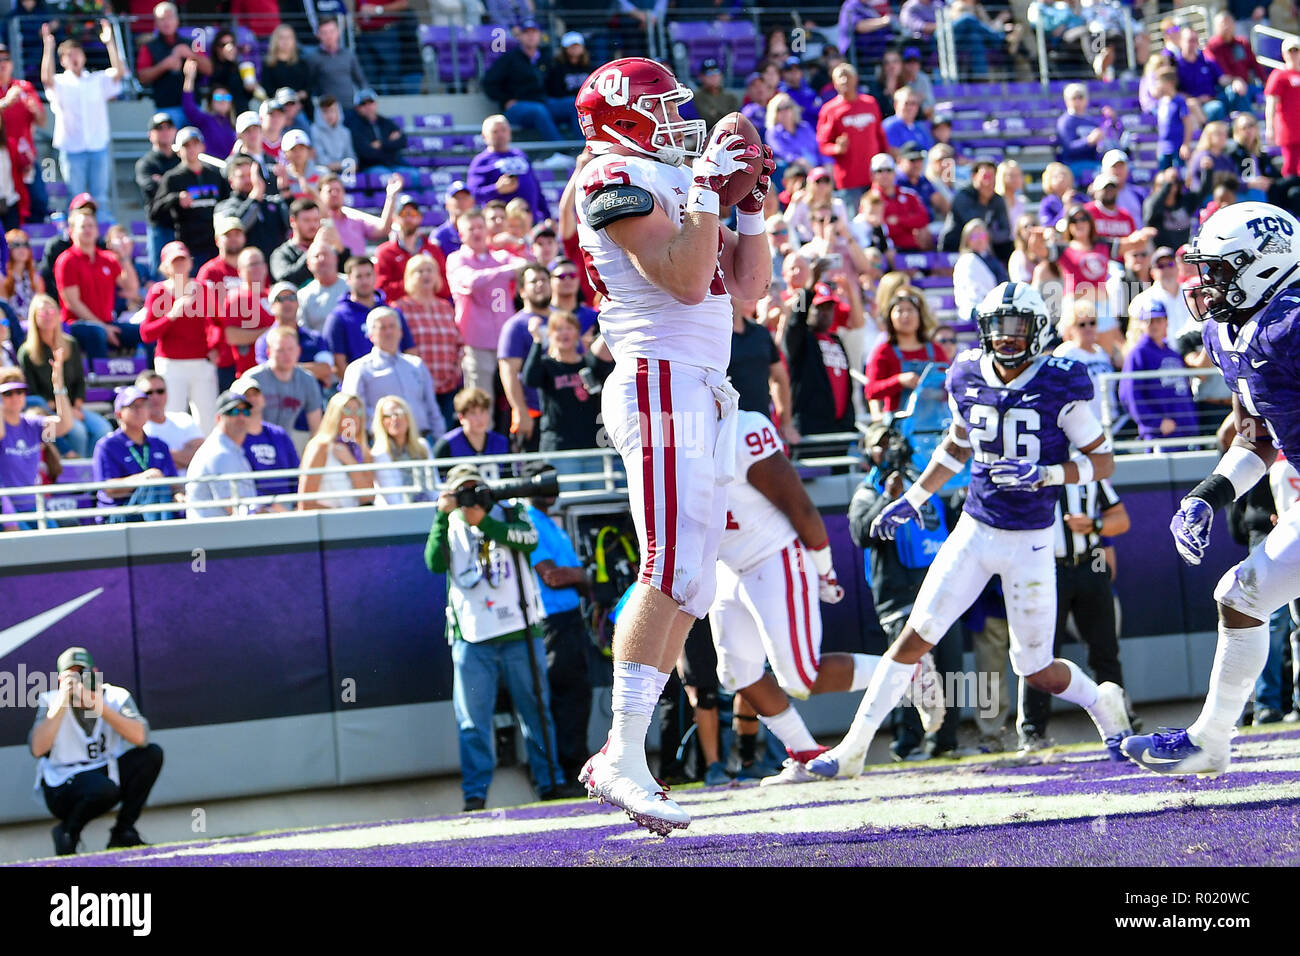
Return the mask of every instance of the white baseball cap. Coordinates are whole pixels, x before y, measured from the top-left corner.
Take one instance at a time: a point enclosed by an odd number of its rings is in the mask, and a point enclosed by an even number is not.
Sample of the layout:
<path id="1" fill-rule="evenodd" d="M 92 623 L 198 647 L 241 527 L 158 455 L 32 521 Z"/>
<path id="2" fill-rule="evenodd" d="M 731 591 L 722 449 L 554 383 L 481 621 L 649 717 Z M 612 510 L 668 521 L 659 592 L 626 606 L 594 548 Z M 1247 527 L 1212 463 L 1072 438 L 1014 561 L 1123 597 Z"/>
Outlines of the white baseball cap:
<path id="1" fill-rule="evenodd" d="M 288 131 L 283 137 L 281 143 L 282 150 L 286 152 L 297 146 L 311 146 L 310 140 L 308 136 L 304 131 L 295 128 Z"/>
<path id="2" fill-rule="evenodd" d="M 1118 163 L 1129 164 L 1129 157 L 1122 149 L 1110 149 L 1103 157 L 1101 165 L 1103 169 L 1109 168 Z"/>
<path id="3" fill-rule="evenodd" d="M 1284 53 L 1294 49 L 1300 50 L 1300 38 L 1295 36 L 1291 36 L 1284 41 L 1281 48 Z"/>
<path id="4" fill-rule="evenodd" d="M 249 128 L 255 126 L 262 127 L 261 119 L 258 113 L 250 110 L 240 114 L 236 122 L 236 130 L 237 134 L 241 134 Z"/>

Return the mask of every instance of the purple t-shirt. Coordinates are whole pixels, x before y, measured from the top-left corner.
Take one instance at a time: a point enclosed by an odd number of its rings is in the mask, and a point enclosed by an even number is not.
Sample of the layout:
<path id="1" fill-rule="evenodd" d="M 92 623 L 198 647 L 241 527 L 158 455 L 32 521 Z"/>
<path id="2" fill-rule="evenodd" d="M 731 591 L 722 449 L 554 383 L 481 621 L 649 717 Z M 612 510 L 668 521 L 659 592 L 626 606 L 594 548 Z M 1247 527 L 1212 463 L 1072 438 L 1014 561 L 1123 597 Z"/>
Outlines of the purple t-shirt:
<path id="1" fill-rule="evenodd" d="M 1160 100 L 1157 107 L 1158 143 L 1158 155 L 1163 156 L 1178 153 L 1185 140 L 1185 118 L 1189 112 L 1185 97 L 1179 94 L 1175 94 L 1167 99 Z"/>
<path id="2" fill-rule="evenodd" d="M 1217 65 L 1207 59 L 1202 52 L 1198 52 L 1196 59 L 1189 61 L 1178 55 L 1176 62 L 1179 91 L 1190 97 L 1216 97 L 1219 87 L 1218 82 L 1223 73 Z"/>
<path id="3" fill-rule="evenodd" d="M 0 487 L 27 487 L 39 484 L 39 467 L 41 459 L 41 440 L 44 424 L 44 416 L 24 414 L 17 425 L 5 425 L 5 435 L 0 441 Z M 31 494 L 4 498 L 0 503 L 0 510 L 11 513 L 34 511 L 36 498 Z"/>
<path id="4" fill-rule="evenodd" d="M 93 455 L 93 480 L 97 483 L 138 474 L 150 468 L 158 468 L 164 477 L 177 477 L 177 471 L 168 447 L 162 439 L 145 436 L 145 446 L 135 446 L 123 430 L 119 429 L 99 440 L 95 447 Z M 125 500 L 117 502 L 103 490 L 97 493 L 99 506 L 110 507 L 117 503 L 126 504 Z"/>
<path id="5" fill-rule="evenodd" d="M 285 430 L 276 425 L 264 421 L 259 435 L 247 434 L 242 444 L 245 455 L 253 471 L 267 471 L 299 468 L 300 461 L 295 446 Z M 292 477 L 257 479 L 255 483 L 258 495 L 293 494 L 297 489 L 297 480 Z"/>
<path id="6" fill-rule="evenodd" d="M 517 313 L 505 322 L 499 336 L 497 347 L 497 359 L 514 358 L 524 362 L 534 342 L 528 330 L 529 319 L 536 313 L 525 310 Z M 529 409 L 540 412 L 541 408 L 538 394 L 536 389 L 524 386 L 524 392 Z"/>

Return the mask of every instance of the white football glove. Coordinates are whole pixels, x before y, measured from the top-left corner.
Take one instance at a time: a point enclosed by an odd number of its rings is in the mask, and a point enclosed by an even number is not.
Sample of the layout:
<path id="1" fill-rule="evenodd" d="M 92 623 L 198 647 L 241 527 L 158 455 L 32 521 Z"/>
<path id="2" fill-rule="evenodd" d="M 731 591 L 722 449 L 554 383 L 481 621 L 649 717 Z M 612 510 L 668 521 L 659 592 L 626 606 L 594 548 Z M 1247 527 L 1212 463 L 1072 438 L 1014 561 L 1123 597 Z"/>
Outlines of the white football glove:
<path id="1" fill-rule="evenodd" d="M 702 155 L 693 161 L 692 170 L 695 185 L 717 193 L 732 174 L 747 167 L 740 159 L 747 156 L 749 147 L 743 136 L 733 131 L 729 132 L 719 127 L 714 132 Z"/>

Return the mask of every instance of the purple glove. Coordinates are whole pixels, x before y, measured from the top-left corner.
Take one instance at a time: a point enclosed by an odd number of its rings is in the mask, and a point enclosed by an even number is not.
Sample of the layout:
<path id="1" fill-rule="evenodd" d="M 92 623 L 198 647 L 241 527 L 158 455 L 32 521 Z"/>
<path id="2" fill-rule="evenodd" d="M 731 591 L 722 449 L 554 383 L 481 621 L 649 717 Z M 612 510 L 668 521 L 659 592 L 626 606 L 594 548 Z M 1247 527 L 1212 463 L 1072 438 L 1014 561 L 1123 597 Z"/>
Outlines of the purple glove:
<path id="1" fill-rule="evenodd" d="M 1000 459 L 989 466 L 988 472 L 990 479 L 1000 490 L 1030 492 L 1041 487 L 1046 476 L 1042 467 L 1034 462 L 1024 460 Z"/>
<path id="2" fill-rule="evenodd" d="M 1208 502 L 1200 498 L 1189 497 L 1182 500 L 1180 508 L 1171 521 L 1170 527 L 1179 554 L 1187 564 L 1195 566 L 1200 564 L 1209 543 L 1210 529 L 1213 518 L 1213 510 Z"/>
<path id="3" fill-rule="evenodd" d="M 899 529 L 911 521 L 921 522 L 920 514 L 912 504 L 904 498 L 900 497 L 888 505 L 873 521 L 869 531 L 870 536 L 886 540 L 894 540 Z"/>

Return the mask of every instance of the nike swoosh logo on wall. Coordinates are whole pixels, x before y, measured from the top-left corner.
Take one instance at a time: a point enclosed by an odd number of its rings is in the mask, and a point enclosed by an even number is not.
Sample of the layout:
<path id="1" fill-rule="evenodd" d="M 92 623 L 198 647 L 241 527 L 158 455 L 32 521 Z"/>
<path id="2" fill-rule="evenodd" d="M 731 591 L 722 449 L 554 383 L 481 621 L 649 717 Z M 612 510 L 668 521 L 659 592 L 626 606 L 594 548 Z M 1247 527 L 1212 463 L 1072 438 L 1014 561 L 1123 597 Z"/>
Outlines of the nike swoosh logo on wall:
<path id="1" fill-rule="evenodd" d="M 104 589 L 100 587 L 0 631 L 0 658 L 3 658 L 101 594 Z"/>

